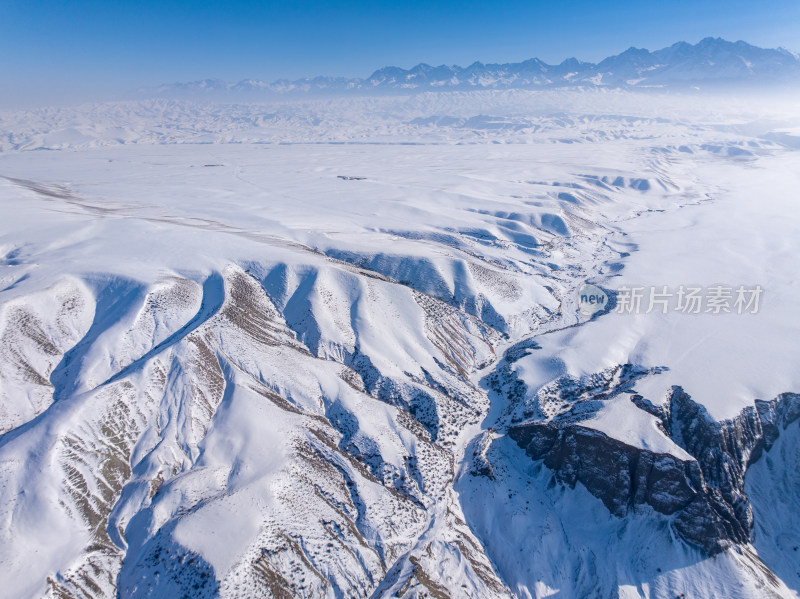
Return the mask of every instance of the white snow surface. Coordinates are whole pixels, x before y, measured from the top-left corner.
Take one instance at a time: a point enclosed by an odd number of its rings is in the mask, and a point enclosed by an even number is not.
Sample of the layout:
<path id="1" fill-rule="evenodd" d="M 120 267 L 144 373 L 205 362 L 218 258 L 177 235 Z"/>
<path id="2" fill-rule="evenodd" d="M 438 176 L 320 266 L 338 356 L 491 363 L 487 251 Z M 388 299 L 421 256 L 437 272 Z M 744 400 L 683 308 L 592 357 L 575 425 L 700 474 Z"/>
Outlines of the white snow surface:
<path id="1" fill-rule="evenodd" d="M 481 381 L 511 345 L 530 337 L 540 346 L 512 364 L 530 402 L 556 384 L 587 380 L 629 363 L 649 372 L 581 423 L 632 445 L 690 460 L 629 397 L 634 391 L 657 404 L 678 384 L 717 419 L 730 418 L 757 399 L 800 390 L 800 316 L 797 311 L 800 162 L 789 137 L 800 127 L 800 109 L 788 102 L 595 90 L 539 92 L 512 90 L 256 105 L 206 105 L 172 102 L 123 103 L 0 114 L 0 578 L 5 596 L 171 597 L 195 587 L 199 596 L 506 596 L 797 597 L 799 576 L 767 539 L 781 528 L 765 515 L 753 546 L 708 558 L 681 543 L 657 517 L 615 518 L 581 487 L 562 489 L 505 436 L 490 446 L 497 479 L 467 477 L 466 447 L 518 406 L 491 405 Z M 577 313 L 577 289 L 586 281 L 602 286 L 759 285 L 764 289 L 759 314 L 600 314 L 588 321 Z M 758 481 L 775 475 L 797 495 L 792 448 L 783 441 L 756 474 Z M 765 489 L 758 494 L 757 516 L 772 498 Z"/>

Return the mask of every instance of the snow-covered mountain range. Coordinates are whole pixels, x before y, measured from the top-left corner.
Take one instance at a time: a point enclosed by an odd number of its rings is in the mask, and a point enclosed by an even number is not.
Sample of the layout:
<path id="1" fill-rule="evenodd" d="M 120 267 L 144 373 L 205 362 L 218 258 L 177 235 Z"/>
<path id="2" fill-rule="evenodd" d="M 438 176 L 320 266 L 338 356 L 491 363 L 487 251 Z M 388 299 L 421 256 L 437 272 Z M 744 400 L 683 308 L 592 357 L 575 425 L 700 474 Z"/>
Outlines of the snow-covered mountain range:
<path id="1" fill-rule="evenodd" d="M 794 52 L 784 49 L 762 49 L 741 41 L 731 42 L 718 38 L 707 38 L 693 45 L 682 41 L 654 52 L 632 47 L 618 55 L 608 57 L 597 64 L 570 58 L 557 65 L 551 65 L 535 58 L 518 63 L 490 64 L 475 62 L 467 67 L 419 64 L 409 69 L 391 66 L 379 69 L 366 78 L 351 78 L 319 77 L 269 82 L 247 79 L 234 84 L 212 79 L 186 83 L 169 84 L 143 90 L 140 95 L 170 97 L 254 98 L 292 93 L 375 93 L 449 90 L 578 87 L 671 88 L 736 86 L 749 85 L 754 83 L 800 85 L 800 57 Z"/>

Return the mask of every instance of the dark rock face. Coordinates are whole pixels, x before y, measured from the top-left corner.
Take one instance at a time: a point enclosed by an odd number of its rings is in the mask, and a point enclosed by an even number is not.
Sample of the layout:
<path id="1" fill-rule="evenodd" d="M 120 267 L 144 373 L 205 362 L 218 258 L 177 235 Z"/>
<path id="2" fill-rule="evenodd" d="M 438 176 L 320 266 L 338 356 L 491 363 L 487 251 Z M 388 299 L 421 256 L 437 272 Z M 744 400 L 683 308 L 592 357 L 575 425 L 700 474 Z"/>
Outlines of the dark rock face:
<path id="1" fill-rule="evenodd" d="M 649 506 L 657 512 L 672 517 L 672 525 L 681 538 L 713 555 L 733 544 L 748 543 L 753 526 L 752 508 L 744 492 L 744 478 L 747 468 L 772 446 L 782 430 L 800 417 L 800 395 L 786 393 L 771 401 L 758 401 L 731 420 L 716 422 L 679 387 L 674 387 L 667 404 L 656 407 L 637 395 L 632 399 L 638 407 L 658 417 L 666 434 L 695 459 L 688 460 L 635 447 L 573 422 L 532 422 L 509 427 L 509 434 L 532 459 L 541 461 L 555 473 L 560 481 L 572 487 L 578 482 L 603 502 L 612 514 L 621 517 L 640 506 Z"/>

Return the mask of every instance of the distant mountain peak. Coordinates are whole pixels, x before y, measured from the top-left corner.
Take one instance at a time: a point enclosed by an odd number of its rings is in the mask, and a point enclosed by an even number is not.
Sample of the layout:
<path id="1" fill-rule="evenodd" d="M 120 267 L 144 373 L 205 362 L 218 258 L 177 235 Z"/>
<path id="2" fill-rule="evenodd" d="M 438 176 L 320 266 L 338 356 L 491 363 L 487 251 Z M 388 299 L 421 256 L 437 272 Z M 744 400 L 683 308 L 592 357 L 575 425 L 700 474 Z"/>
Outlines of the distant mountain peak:
<path id="1" fill-rule="evenodd" d="M 436 66 L 421 62 L 409 69 L 393 66 L 381 67 L 366 78 L 318 77 L 293 80 L 282 79 L 271 83 L 248 78 L 233 85 L 217 79 L 173 84 L 142 90 L 142 94 L 151 96 L 228 98 L 237 93 L 264 96 L 292 93 L 376 93 L 484 89 L 532 89 L 568 87 L 657 88 L 705 87 L 757 82 L 800 86 L 800 54 L 783 48 L 773 49 L 759 48 L 741 40 L 731 42 L 719 37 L 705 37 L 696 44 L 680 41 L 656 51 L 632 46 L 617 55 L 610 56 L 597 63 L 585 62 L 573 57 L 566 59 L 558 65 L 550 65 L 535 57 L 521 62 L 500 64 L 475 61 L 467 67 L 442 65 Z"/>

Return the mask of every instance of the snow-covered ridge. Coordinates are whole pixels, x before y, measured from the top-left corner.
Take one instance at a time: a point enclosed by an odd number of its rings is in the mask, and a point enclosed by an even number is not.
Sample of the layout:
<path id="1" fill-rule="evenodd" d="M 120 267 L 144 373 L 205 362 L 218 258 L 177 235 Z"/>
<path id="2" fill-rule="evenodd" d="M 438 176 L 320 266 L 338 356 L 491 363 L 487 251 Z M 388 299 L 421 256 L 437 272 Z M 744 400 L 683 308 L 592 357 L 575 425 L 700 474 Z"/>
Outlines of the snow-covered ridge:
<path id="1" fill-rule="evenodd" d="M 785 49 L 762 49 L 742 41 L 731 42 L 718 38 L 707 38 L 693 45 L 682 41 L 654 52 L 632 47 L 617 55 L 609 57 L 595 64 L 570 58 L 557 65 L 549 65 L 536 57 L 519 63 L 489 64 L 476 62 L 466 67 L 442 65 L 434 66 L 422 63 L 408 69 L 392 66 L 380 68 L 366 78 L 318 77 L 270 82 L 248 79 L 233 83 L 212 79 L 193 82 L 168 84 L 139 91 L 145 97 L 197 98 L 202 97 L 220 99 L 226 97 L 254 98 L 290 94 L 308 94 L 412 92 L 447 89 L 451 90 L 580 87 L 645 88 L 681 88 L 700 85 L 704 87 L 728 84 L 779 83 L 800 84 L 800 59 L 797 54 Z"/>

